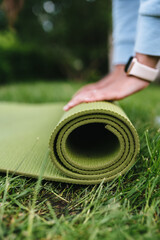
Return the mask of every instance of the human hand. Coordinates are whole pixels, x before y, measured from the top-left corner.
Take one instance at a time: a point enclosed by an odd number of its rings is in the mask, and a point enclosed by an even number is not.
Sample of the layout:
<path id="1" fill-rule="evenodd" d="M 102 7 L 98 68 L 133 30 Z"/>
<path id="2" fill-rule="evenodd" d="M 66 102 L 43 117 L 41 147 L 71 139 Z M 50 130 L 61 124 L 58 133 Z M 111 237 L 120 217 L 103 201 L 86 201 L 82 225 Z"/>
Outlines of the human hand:
<path id="1" fill-rule="evenodd" d="M 85 86 L 77 92 L 69 102 L 64 108 L 65 111 L 67 111 L 71 108 L 83 102 L 87 102 L 86 103 L 90 102 L 108 100 L 119 100 L 124 98 L 145 88 L 149 85 L 149 82 L 143 80 L 139 78 L 132 76 L 127 76 L 125 72 L 124 71 L 124 65 L 117 65 L 114 72 L 104 78 L 98 82 L 93 84 L 90 84 Z"/>

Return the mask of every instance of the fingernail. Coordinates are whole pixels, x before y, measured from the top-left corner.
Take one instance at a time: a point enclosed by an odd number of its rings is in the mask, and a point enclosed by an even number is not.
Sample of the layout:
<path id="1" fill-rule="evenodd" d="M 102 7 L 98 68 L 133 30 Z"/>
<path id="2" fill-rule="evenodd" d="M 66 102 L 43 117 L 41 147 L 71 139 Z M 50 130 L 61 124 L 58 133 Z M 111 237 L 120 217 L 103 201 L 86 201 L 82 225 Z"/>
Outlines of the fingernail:
<path id="1" fill-rule="evenodd" d="M 63 111 L 64 109 L 65 111 L 68 109 L 68 105 L 67 105 L 63 107 Z"/>
<path id="2" fill-rule="evenodd" d="M 84 98 L 85 101 L 89 101 L 91 99 L 89 98 Z"/>
<path id="3" fill-rule="evenodd" d="M 68 103 L 68 106 L 73 106 L 74 104 L 75 103 L 72 102 Z"/>

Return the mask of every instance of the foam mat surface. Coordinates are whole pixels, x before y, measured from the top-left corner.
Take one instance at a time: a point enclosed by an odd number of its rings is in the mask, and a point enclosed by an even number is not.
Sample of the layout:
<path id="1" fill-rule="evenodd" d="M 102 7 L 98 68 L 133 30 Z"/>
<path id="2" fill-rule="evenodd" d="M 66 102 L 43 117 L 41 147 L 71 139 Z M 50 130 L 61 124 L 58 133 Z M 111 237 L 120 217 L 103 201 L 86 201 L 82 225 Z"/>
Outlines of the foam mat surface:
<path id="1" fill-rule="evenodd" d="M 34 177 L 38 177 L 43 167 L 43 178 L 49 180 L 79 184 L 96 184 L 102 181 L 108 181 L 113 179 L 119 175 L 124 173 L 132 167 L 139 151 L 139 139 L 136 130 L 124 112 L 117 104 L 108 102 L 96 102 L 92 103 L 83 103 L 64 113 L 63 108 L 65 103 L 37 104 L 0 103 L 0 171 L 3 172 L 9 171 L 11 173 Z M 46 157 L 47 152 L 49 152 L 49 156 Z"/>

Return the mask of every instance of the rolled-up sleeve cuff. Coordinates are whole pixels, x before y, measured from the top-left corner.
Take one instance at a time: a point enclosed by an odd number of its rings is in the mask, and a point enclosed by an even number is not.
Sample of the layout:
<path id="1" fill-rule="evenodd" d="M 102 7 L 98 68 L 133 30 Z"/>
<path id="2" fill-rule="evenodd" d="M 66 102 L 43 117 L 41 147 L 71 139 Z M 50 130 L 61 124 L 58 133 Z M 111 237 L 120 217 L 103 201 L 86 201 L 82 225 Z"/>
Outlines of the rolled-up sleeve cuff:
<path id="1" fill-rule="evenodd" d="M 134 46 L 134 42 L 122 42 L 114 45 L 113 54 L 113 63 L 114 65 L 121 64 L 126 64 L 126 63 L 131 55 L 133 55 L 134 51 L 133 53 Z"/>
<path id="2" fill-rule="evenodd" d="M 141 53 L 143 54 L 156 56 L 160 56 L 160 17 L 156 17 L 144 15 L 140 15 L 138 21 L 138 28 L 136 41 L 135 46 L 135 52 Z"/>

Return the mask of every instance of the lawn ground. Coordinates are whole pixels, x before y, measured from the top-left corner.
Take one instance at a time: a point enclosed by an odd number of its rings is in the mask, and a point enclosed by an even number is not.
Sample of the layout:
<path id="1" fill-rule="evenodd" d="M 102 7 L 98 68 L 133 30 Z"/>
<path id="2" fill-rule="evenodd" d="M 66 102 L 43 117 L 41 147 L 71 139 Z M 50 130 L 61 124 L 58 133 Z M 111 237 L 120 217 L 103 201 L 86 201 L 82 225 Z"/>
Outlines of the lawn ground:
<path id="1" fill-rule="evenodd" d="M 18 239 L 65 240 L 105 240 L 103 239 L 119 240 L 123 239 L 132 240 L 149 239 L 156 240 L 160 239 L 160 135 L 160 106 L 159 102 L 160 90 L 159 86 L 153 85 L 145 90 L 119 102 L 137 129 L 140 137 L 141 147 L 141 151 L 133 168 L 125 175 L 111 182 L 94 186 L 83 186 L 45 181 L 38 180 L 17 176 L 7 176 L 4 174 L 0 174 L 0 239 L 9 240 Z M 41 82 L 29 84 L 16 84 L 0 87 L 0 101 L 9 101 L 35 103 L 64 101 L 68 101 L 72 94 L 83 84 L 64 81 L 49 83 Z"/>

